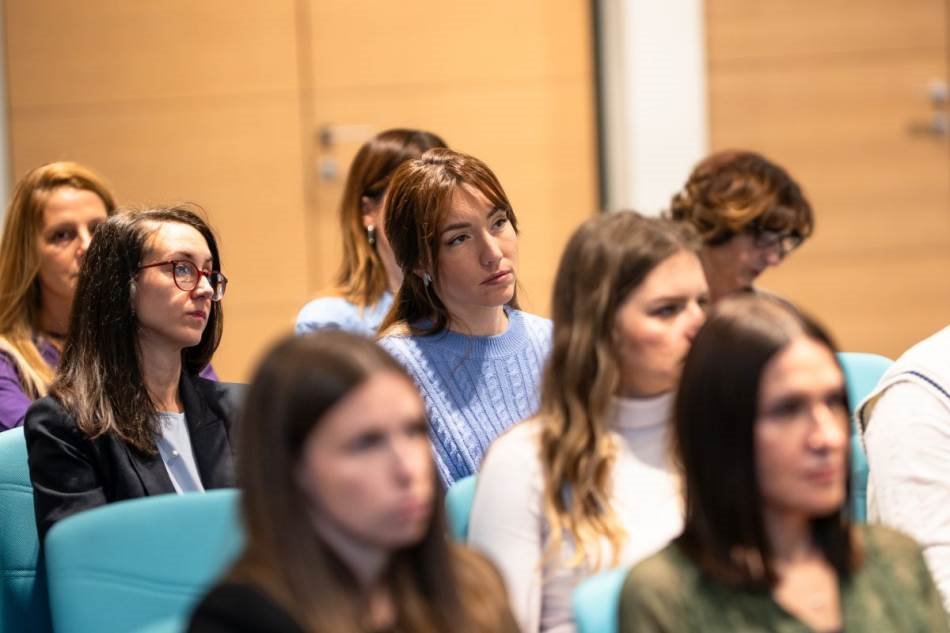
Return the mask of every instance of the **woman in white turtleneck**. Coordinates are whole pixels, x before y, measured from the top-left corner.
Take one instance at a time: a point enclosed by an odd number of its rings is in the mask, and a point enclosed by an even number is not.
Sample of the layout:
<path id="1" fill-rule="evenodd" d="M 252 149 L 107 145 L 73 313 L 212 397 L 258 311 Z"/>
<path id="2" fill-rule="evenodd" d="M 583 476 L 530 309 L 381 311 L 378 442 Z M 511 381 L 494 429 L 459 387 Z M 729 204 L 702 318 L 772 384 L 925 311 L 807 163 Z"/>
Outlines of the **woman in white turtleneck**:
<path id="1" fill-rule="evenodd" d="M 575 631 L 571 609 L 571 592 L 581 579 L 612 566 L 633 564 L 663 547 L 682 530 L 682 505 L 678 476 L 670 460 L 669 419 L 680 366 L 703 319 L 709 293 L 697 252 L 698 242 L 689 230 L 664 220 L 623 212 L 598 216 L 585 222 L 573 235 L 560 261 L 552 303 L 554 327 L 552 349 L 543 380 L 539 414 L 509 430 L 492 445 L 481 467 L 468 536 L 469 542 L 489 555 L 505 575 L 513 609 L 524 633 L 566 633 Z"/>

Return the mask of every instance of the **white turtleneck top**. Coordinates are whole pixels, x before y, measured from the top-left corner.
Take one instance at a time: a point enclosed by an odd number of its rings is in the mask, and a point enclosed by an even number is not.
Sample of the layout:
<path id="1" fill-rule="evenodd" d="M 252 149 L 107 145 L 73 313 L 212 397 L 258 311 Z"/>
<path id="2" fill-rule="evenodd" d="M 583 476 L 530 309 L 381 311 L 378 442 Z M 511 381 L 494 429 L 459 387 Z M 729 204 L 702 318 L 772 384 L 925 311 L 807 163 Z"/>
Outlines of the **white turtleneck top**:
<path id="1" fill-rule="evenodd" d="M 574 550 L 570 534 L 564 534 L 559 561 L 543 562 L 549 527 L 543 511 L 543 475 L 539 457 L 540 421 L 535 418 L 514 426 L 491 446 L 482 465 L 471 515 L 468 539 L 470 544 L 487 554 L 503 573 L 514 612 L 524 633 L 573 633 L 575 629 L 571 608 L 571 593 L 579 581 L 606 568 L 593 570 L 586 566 L 568 568 L 558 562 L 569 560 Z M 612 505 L 629 536 L 620 554 L 620 565 L 629 566 L 660 550 L 682 530 L 682 506 L 679 482 L 671 464 L 669 438 L 672 393 L 648 399 L 615 399 L 612 416 L 619 449 L 613 472 Z M 605 538 L 601 545 L 603 566 L 609 565 L 612 553 Z"/>

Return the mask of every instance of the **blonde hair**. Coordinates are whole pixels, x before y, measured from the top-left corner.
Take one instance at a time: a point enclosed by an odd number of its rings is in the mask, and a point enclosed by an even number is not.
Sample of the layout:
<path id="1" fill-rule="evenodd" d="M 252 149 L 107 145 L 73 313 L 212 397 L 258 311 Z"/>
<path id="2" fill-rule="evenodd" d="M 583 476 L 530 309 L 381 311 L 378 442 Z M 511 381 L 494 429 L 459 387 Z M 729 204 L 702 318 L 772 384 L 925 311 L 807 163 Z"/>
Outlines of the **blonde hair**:
<path id="1" fill-rule="evenodd" d="M 387 275 L 374 243 L 370 242 L 363 221 L 363 198 L 380 205 L 396 168 L 407 160 L 420 157 L 427 149 L 447 146 L 439 136 L 426 131 L 409 129 L 390 129 L 378 134 L 364 144 L 356 154 L 347 177 L 340 209 L 340 220 L 343 237 L 343 260 L 336 279 L 337 287 L 336 292 L 346 299 L 363 308 L 377 303 L 388 288 Z M 376 230 L 382 232 L 382 225 Z"/>
<path id="2" fill-rule="evenodd" d="M 558 555 L 565 531 L 571 535 L 576 549 L 572 558 L 558 563 L 573 567 L 587 562 L 595 569 L 603 565 L 600 542 L 605 537 L 612 548 L 611 565 L 616 565 L 628 533 L 611 506 L 612 475 L 618 449 L 609 418 L 612 402 L 621 384 L 621 371 L 614 331 L 618 308 L 656 266 L 681 251 L 697 252 L 699 241 L 690 228 L 664 219 L 644 217 L 629 211 L 596 216 L 583 223 L 571 237 L 559 264 L 552 300 L 552 348 L 542 381 L 539 415 L 541 423 L 540 458 L 544 478 L 543 509 L 551 531 L 545 548 L 548 561 Z"/>
<path id="3" fill-rule="evenodd" d="M 40 292 L 37 279 L 40 263 L 36 246 L 36 239 L 42 229 L 44 208 L 56 189 L 66 187 L 90 191 L 99 196 L 110 216 L 115 210 L 115 201 L 105 181 L 90 169 L 73 162 L 55 162 L 33 169 L 17 183 L 6 217 L 0 247 L 0 353 L 5 353 L 13 360 L 24 391 L 33 399 L 45 396 L 54 373 L 43 358 L 33 338 L 39 332 L 39 320 L 42 309 Z"/>

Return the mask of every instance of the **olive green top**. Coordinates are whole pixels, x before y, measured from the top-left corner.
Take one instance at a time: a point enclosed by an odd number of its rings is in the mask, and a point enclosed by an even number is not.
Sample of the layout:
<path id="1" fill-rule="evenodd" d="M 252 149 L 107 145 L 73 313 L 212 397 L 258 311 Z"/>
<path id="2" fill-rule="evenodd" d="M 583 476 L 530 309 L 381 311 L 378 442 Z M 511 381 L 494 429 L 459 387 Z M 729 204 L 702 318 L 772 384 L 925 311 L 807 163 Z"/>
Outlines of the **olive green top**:
<path id="1" fill-rule="evenodd" d="M 705 575 L 675 542 L 633 568 L 623 586 L 620 609 L 620 633 L 697 632 L 709 633 L 767 631 L 777 633 L 804 633 L 813 631 L 810 627 L 781 607 L 767 590 L 744 590 L 727 586 Z M 848 632 L 881 632 L 921 633 L 948 632 L 948 624 L 938 591 L 916 543 L 902 534 L 880 526 L 863 526 L 856 528 L 864 545 L 864 563 L 839 585 L 844 630 Z"/>

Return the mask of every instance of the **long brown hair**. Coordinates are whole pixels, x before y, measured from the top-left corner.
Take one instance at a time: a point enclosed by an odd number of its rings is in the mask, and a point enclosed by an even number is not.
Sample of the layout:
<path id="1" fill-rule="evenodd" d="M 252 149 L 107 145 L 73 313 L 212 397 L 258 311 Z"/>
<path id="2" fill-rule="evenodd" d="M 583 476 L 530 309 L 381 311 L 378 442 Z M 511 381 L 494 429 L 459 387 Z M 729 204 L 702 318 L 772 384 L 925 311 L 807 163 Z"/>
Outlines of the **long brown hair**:
<path id="1" fill-rule="evenodd" d="M 783 168 L 757 153 L 738 150 L 725 150 L 710 155 L 695 166 L 682 190 L 674 196 L 671 203 L 670 214 L 673 219 L 692 224 L 707 245 L 714 246 L 722 244 L 752 226 L 765 230 L 791 233 L 805 240 L 815 229 L 812 208 L 797 182 Z"/>
<path id="2" fill-rule="evenodd" d="M 480 192 L 496 209 L 504 210 L 513 229 L 518 232 L 517 218 L 498 179 L 488 166 L 477 158 L 448 149 L 434 149 L 428 151 L 419 159 L 404 162 L 394 174 L 384 204 L 385 230 L 397 262 L 403 273 L 403 281 L 391 308 L 379 327 L 379 332 L 384 333 L 394 325 L 404 326 L 414 334 L 433 334 L 445 330 L 452 317 L 433 288 L 439 278 L 438 258 L 440 249 L 439 229 L 448 213 L 453 193 L 461 186 L 468 185 Z M 432 283 L 427 285 L 416 272 L 425 269 L 431 277 Z M 519 308 L 516 293 L 507 305 L 515 309 Z"/>
<path id="3" fill-rule="evenodd" d="M 574 232 L 560 260 L 552 298 L 553 346 L 542 380 L 539 416 L 542 424 L 540 457 L 544 476 L 543 507 L 551 529 L 547 547 L 549 557 L 558 553 L 564 531 L 571 535 L 575 544 L 575 557 L 562 563 L 573 566 L 588 562 L 596 568 L 602 563 L 599 540 L 606 537 L 613 550 L 610 563 L 616 565 L 627 534 L 610 504 L 611 478 L 617 450 L 607 414 L 622 381 L 614 331 L 617 311 L 625 300 L 662 261 L 684 250 L 696 252 L 700 244 L 690 229 L 667 220 L 650 218 L 629 211 L 602 215 L 587 220 Z"/>
<path id="4" fill-rule="evenodd" d="M 49 391 L 74 417 L 79 428 L 92 438 L 111 432 L 143 453 L 155 454 L 158 430 L 155 406 L 145 387 L 138 343 L 138 322 L 133 306 L 135 278 L 148 250 L 156 225 L 167 223 L 180 223 L 193 227 L 205 238 L 212 256 L 213 271 L 221 271 L 221 261 L 215 236 L 200 214 L 201 210 L 193 204 L 120 212 L 101 225 L 91 243 L 80 272 L 68 335 L 58 375 Z M 182 351 L 183 371 L 195 376 L 207 366 L 220 341 L 223 329 L 223 310 L 221 302 L 212 302 L 207 323 L 199 343 Z"/>
<path id="5" fill-rule="evenodd" d="M 113 215 L 116 206 L 113 196 L 104 180 L 88 168 L 73 162 L 56 162 L 34 168 L 17 183 L 6 215 L 0 249 L 0 352 L 6 353 L 14 362 L 24 391 L 34 399 L 45 395 L 55 372 L 44 360 L 34 341 L 40 329 L 39 321 L 42 309 L 38 275 L 40 264 L 37 249 L 37 238 L 43 227 L 43 212 L 50 198 L 58 188 L 69 187 L 94 193 L 101 199 L 108 215 Z"/>
<path id="6" fill-rule="evenodd" d="M 837 348 L 825 330 L 784 300 L 762 295 L 747 295 L 728 298 L 717 304 L 696 336 L 686 359 L 675 405 L 675 444 L 685 478 L 686 512 L 684 530 L 678 541 L 690 558 L 705 572 L 724 583 L 768 589 L 776 584 L 777 576 L 771 564 L 771 548 L 764 525 L 763 504 L 757 474 L 754 436 L 763 374 L 771 360 L 797 338 L 807 337 L 836 354 Z M 860 547 L 849 528 L 849 501 L 838 510 L 812 520 L 812 533 L 824 556 L 842 578 L 860 563 Z M 843 388 L 841 395 L 847 407 L 847 392 Z"/>
<path id="7" fill-rule="evenodd" d="M 420 157 L 426 150 L 437 147 L 446 147 L 446 143 L 437 135 L 423 130 L 403 129 L 390 129 L 377 134 L 359 149 L 349 170 L 340 207 L 340 219 L 343 236 L 343 259 L 336 281 L 340 295 L 357 305 L 364 308 L 378 302 L 388 286 L 385 269 L 374 244 L 370 243 L 363 223 L 364 197 L 369 204 L 377 205 L 381 203 L 393 173 L 406 160 Z"/>
<path id="8" fill-rule="evenodd" d="M 306 631 L 344 633 L 363 631 L 360 622 L 367 608 L 355 576 L 315 530 L 306 509 L 310 504 L 296 477 L 305 440 L 331 408 L 378 372 L 395 372 L 411 381 L 402 367 L 371 340 L 341 331 L 324 331 L 280 341 L 266 356 L 257 369 L 248 393 L 240 427 L 238 454 L 239 481 L 242 488 L 242 513 L 246 534 L 246 547 L 229 573 L 231 579 L 257 586 L 287 611 Z M 484 573 L 477 573 L 449 547 L 441 504 L 437 504 L 429 529 L 421 541 L 393 553 L 385 581 L 395 603 L 400 630 L 426 632 L 515 630 L 513 626 L 498 628 L 508 607 L 462 600 L 462 594 L 468 590 L 485 592 L 484 582 L 496 582 Z M 477 626 L 486 608 L 496 609 L 492 629 Z"/>

